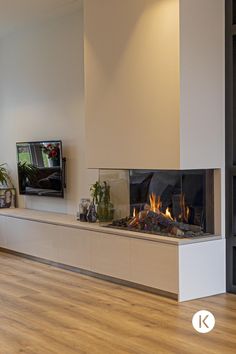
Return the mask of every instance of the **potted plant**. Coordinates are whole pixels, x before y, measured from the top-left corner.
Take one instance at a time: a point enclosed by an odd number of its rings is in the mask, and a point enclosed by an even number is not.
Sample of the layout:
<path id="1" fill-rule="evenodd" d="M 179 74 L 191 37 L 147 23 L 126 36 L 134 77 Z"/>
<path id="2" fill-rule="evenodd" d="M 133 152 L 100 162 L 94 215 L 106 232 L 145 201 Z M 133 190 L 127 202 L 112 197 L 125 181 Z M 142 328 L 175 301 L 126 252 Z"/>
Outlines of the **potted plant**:
<path id="1" fill-rule="evenodd" d="M 93 203 L 98 206 L 97 207 L 97 216 L 99 220 L 99 221 L 104 222 L 110 221 L 113 219 L 114 209 L 113 205 L 110 201 L 110 187 L 107 181 L 101 182 L 97 181 L 92 185 L 90 189 L 91 195 L 93 199 Z"/>

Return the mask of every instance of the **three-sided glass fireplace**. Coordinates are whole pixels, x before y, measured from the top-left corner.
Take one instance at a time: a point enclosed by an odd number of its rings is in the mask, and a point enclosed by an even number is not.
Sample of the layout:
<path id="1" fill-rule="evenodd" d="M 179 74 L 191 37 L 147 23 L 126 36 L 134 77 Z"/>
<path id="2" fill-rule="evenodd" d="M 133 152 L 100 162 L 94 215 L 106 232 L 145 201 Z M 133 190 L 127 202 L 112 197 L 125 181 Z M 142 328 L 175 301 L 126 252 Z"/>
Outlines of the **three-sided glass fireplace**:
<path id="1" fill-rule="evenodd" d="M 180 170 L 176 171 L 170 170 L 102 170 L 100 172 L 100 182 L 106 181 L 110 184 L 111 200 L 114 207 L 114 216 L 112 221 L 105 225 L 107 227 L 133 231 L 175 237 L 182 238 L 197 237 L 212 234 L 214 234 L 214 170 Z"/>

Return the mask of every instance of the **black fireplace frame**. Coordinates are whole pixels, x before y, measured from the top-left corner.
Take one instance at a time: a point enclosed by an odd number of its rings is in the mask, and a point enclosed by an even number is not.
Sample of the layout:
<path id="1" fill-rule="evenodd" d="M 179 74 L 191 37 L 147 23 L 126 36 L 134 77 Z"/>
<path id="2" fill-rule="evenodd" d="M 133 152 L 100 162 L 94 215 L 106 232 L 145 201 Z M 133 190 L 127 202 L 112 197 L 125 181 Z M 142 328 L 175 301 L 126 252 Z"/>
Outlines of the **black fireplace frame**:
<path id="1" fill-rule="evenodd" d="M 234 197 L 235 192 L 234 179 L 236 179 L 236 162 L 234 156 L 234 152 L 236 155 L 236 15 L 236 0 L 225 0 L 225 41 L 226 45 L 225 50 L 225 74 L 226 78 L 225 95 L 225 113 L 226 117 L 225 124 L 225 171 L 226 175 L 225 190 L 226 195 L 225 198 L 226 242 L 226 288 L 228 292 L 236 293 L 236 233 L 233 226 L 234 224 L 234 209 L 236 212 L 236 196 Z"/>

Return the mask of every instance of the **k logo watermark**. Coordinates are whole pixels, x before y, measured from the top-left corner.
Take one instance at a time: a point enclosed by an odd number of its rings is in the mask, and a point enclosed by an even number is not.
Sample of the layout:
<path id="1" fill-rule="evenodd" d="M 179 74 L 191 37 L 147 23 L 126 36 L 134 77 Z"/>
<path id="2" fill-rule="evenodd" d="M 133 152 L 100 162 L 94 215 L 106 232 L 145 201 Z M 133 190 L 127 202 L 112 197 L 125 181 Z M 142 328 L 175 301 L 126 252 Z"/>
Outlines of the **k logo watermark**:
<path id="1" fill-rule="evenodd" d="M 200 333 L 207 333 L 214 329 L 215 323 L 215 319 L 214 315 L 210 312 L 206 310 L 201 310 L 194 314 L 194 315 L 192 319 L 192 324 L 195 330 Z"/>

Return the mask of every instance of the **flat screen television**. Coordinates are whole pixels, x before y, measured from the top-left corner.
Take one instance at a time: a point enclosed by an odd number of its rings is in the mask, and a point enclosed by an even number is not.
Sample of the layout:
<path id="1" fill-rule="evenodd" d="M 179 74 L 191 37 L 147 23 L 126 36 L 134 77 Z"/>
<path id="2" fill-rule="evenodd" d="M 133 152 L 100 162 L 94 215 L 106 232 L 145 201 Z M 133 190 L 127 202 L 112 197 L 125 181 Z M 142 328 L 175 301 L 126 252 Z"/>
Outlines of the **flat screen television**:
<path id="1" fill-rule="evenodd" d="M 59 140 L 53 141 L 20 142 L 16 143 L 17 153 L 17 159 L 19 190 L 20 195 L 30 195 L 54 197 L 64 198 L 64 165 L 62 156 L 62 142 Z"/>

